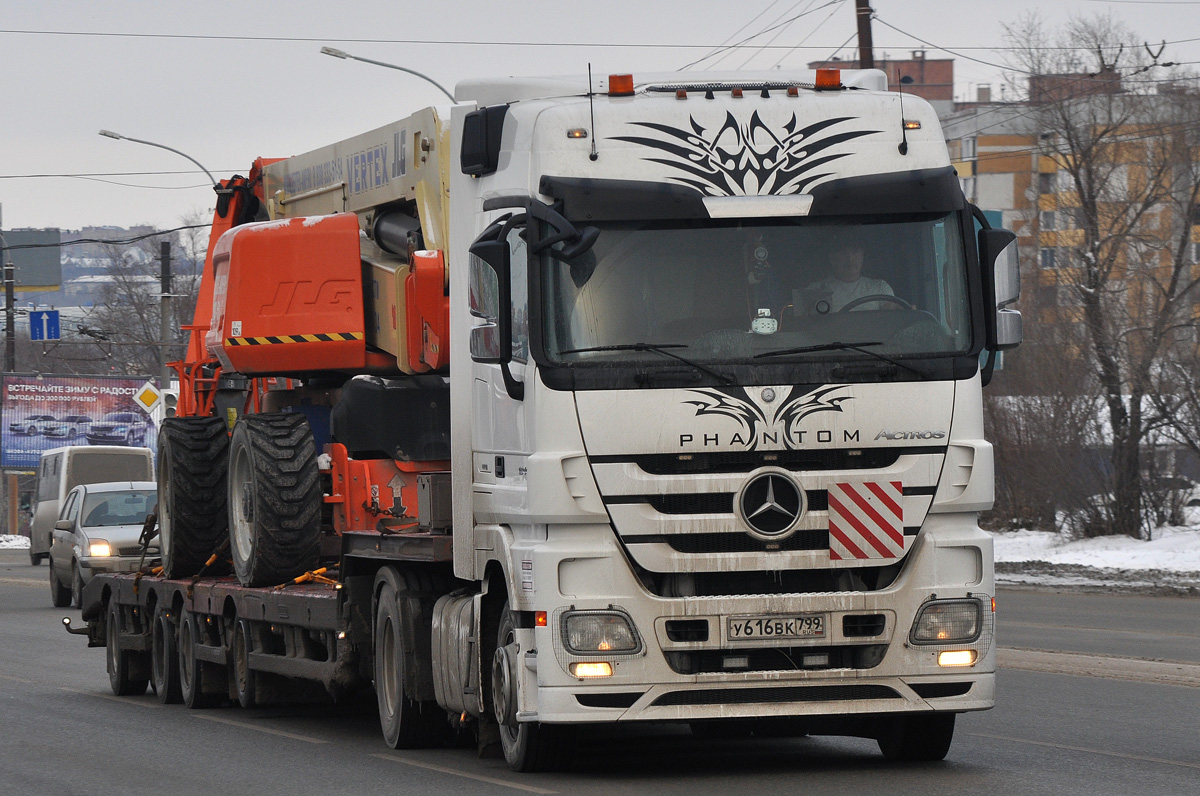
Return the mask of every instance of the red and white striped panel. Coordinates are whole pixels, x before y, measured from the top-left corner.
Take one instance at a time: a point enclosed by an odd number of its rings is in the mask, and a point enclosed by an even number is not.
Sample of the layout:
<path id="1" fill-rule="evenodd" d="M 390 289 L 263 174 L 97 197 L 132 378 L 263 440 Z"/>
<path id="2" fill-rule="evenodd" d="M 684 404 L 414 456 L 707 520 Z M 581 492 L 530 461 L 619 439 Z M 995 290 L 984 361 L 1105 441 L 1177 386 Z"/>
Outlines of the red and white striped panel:
<path id="1" fill-rule="evenodd" d="M 837 483 L 828 489 L 829 539 L 831 560 L 893 559 L 903 555 L 909 539 L 904 535 L 902 485 L 899 481 L 883 482 Z"/>

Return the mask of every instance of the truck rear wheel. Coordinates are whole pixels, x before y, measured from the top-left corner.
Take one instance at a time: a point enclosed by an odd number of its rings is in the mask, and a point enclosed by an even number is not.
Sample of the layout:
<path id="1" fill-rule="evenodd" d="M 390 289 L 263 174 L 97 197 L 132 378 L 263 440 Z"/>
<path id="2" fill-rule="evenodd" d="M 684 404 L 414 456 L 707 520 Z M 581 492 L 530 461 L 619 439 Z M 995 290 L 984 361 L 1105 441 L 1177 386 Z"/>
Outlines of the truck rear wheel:
<path id="1" fill-rule="evenodd" d="M 502 750 L 510 769 L 521 772 L 555 771 L 565 769 L 569 764 L 574 748 L 574 727 L 567 725 L 553 725 L 534 722 L 517 722 L 516 717 L 516 704 L 519 650 L 508 653 L 516 647 L 516 624 L 507 602 L 500 619 L 492 668 L 492 698 L 493 712 L 498 723 Z"/>
<path id="2" fill-rule="evenodd" d="M 316 567 L 319 559 L 320 525 L 322 503 L 315 443 L 307 419 L 299 413 L 264 413 L 243 416 L 237 423 L 230 441 L 228 502 L 231 551 L 237 577 L 244 587 L 280 584 Z"/>
<path id="3" fill-rule="evenodd" d="M 105 637 L 107 669 L 112 692 L 118 696 L 130 695 L 134 696 L 144 694 L 149 681 L 148 666 L 144 653 L 137 653 L 120 648 L 120 637 L 122 626 L 121 608 L 114 597 L 108 602 Z"/>
<path id="4" fill-rule="evenodd" d="M 151 677 L 155 692 L 160 702 L 167 704 L 178 703 L 182 701 L 180 686 L 175 627 L 166 609 L 159 608 L 155 613 L 152 630 L 151 655 Z"/>
<path id="5" fill-rule="evenodd" d="M 256 692 L 256 672 L 250 668 L 249 655 L 253 650 L 249 622 L 245 620 L 238 620 L 234 628 L 234 634 L 231 652 L 231 679 L 238 703 L 243 708 L 248 709 L 257 705 Z"/>
<path id="6" fill-rule="evenodd" d="M 877 733 L 877 742 L 882 753 L 889 760 L 901 762 L 930 762 L 944 759 L 952 743 L 956 713 L 932 713 L 928 714 L 884 716 L 880 718 Z"/>
<path id="7" fill-rule="evenodd" d="M 409 666 L 420 666 L 409 658 L 420 653 L 413 642 L 417 633 L 430 634 L 431 628 L 425 628 L 419 601 L 405 586 L 404 575 L 394 578 L 386 578 L 380 587 L 375 621 L 374 680 L 381 726 L 385 741 L 392 748 L 418 748 L 441 745 L 447 734 L 446 712 L 433 700 L 419 700 L 405 687 Z M 392 581 L 399 581 L 399 588 Z"/>
<path id="8" fill-rule="evenodd" d="M 187 707 L 195 709 L 211 707 L 216 701 L 213 695 L 207 692 L 204 687 L 206 679 L 210 679 L 208 668 L 213 665 L 197 658 L 195 645 L 204 637 L 200 634 L 197 616 L 188 611 L 183 611 L 179 618 L 178 639 L 178 665 L 181 700 Z"/>
<path id="9" fill-rule="evenodd" d="M 161 557 L 165 576 L 175 578 L 188 577 L 197 573 L 228 534 L 226 500 L 228 429 L 224 420 L 217 417 L 176 417 L 163 420 L 158 442 L 158 517 Z"/>

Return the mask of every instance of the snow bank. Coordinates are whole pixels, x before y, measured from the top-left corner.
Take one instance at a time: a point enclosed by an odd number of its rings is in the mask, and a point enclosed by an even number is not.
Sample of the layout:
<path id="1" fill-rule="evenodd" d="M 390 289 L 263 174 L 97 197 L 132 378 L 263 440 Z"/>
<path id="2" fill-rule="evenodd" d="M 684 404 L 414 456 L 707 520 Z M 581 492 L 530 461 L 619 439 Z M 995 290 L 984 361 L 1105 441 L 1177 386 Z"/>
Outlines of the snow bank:
<path id="1" fill-rule="evenodd" d="M 0 549 L 28 549 L 31 543 L 27 537 L 16 535 L 8 535 L 0 534 Z"/>
<path id="2" fill-rule="evenodd" d="M 1149 570 L 1187 572 L 1200 572 L 1200 527 L 1163 527 L 1155 530 L 1152 541 L 1144 541 L 1122 536 L 1108 536 L 1070 541 L 1058 533 L 1023 530 L 993 534 L 996 563 L 1011 563 L 1041 561 L 1058 565 L 1077 565 L 1104 569 Z"/>

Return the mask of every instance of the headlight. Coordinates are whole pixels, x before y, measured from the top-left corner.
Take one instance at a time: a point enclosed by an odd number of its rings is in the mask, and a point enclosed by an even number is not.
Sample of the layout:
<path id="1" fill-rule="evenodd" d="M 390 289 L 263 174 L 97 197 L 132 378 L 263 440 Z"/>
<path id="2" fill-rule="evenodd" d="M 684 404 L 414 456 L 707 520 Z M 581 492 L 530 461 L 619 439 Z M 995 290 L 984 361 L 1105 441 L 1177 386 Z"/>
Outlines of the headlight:
<path id="1" fill-rule="evenodd" d="M 624 614 L 610 611 L 594 611 L 592 612 L 574 612 L 565 614 L 562 620 L 563 642 L 568 652 L 577 655 L 589 655 L 615 653 L 633 653 L 639 651 L 641 646 L 640 639 L 633 627 L 630 618 Z"/>
<path id="2" fill-rule="evenodd" d="M 88 555 L 91 557 L 108 557 L 112 555 L 110 545 L 107 541 L 101 540 L 90 540 L 88 547 Z"/>
<path id="3" fill-rule="evenodd" d="M 910 642 L 918 644 L 943 644 L 975 641 L 980 634 L 982 611 L 982 604 L 978 599 L 948 600 L 928 602 L 920 609 L 914 622 L 910 636 Z"/>

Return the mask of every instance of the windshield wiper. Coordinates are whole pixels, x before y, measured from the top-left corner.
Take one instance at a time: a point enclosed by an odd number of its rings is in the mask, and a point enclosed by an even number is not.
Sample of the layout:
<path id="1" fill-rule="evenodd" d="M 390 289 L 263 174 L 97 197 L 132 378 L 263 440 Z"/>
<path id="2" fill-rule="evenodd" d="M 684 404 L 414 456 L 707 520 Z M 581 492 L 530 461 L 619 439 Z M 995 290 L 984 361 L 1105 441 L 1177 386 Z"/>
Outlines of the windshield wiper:
<path id="1" fill-rule="evenodd" d="M 829 343 L 770 351 L 755 355 L 755 359 L 825 351 L 844 350 L 852 350 L 866 355 L 899 368 L 907 370 L 926 380 L 931 377 L 923 371 L 887 356 L 870 350 L 867 346 L 878 346 L 883 344 L 879 341 L 867 341 L 852 343 L 835 341 Z"/>
<path id="2" fill-rule="evenodd" d="M 559 351 L 558 355 L 578 353 L 616 351 L 648 351 L 672 358 L 689 366 L 710 375 L 727 384 L 733 384 L 734 380 L 731 376 L 723 374 L 666 349 L 679 348 L 688 348 L 686 344 L 673 344 L 634 343 L 632 344 L 620 344 L 586 347 Z"/>

